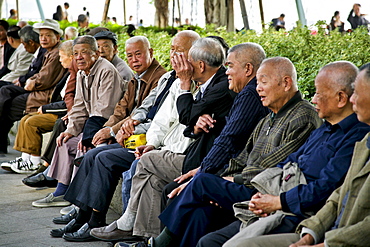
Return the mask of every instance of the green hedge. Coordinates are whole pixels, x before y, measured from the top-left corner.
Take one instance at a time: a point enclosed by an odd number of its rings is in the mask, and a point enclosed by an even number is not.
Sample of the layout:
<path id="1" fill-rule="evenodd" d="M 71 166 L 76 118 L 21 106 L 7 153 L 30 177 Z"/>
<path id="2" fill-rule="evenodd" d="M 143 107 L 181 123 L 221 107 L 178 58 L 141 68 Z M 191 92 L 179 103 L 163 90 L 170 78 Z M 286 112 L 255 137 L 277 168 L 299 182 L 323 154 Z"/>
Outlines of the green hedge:
<path id="1" fill-rule="evenodd" d="M 261 34 L 257 34 L 253 31 L 234 33 L 228 33 L 222 28 L 215 28 L 211 25 L 204 29 L 194 28 L 203 37 L 210 35 L 218 35 L 224 38 L 230 47 L 245 42 L 255 42 L 260 44 L 265 50 L 268 57 L 279 56 L 289 57 L 296 67 L 298 75 L 298 85 L 303 94 L 309 99 L 312 97 L 315 91 L 314 86 L 314 79 L 319 69 L 323 66 L 330 62 L 341 60 L 345 60 L 353 62 L 356 66 L 360 66 L 370 61 L 370 37 L 366 30 L 359 29 L 350 34 L 342 34 L 335 31 L 328 35 L 321 30 L 315 35 L 311 35 L 310 31 L 307 27 L 301 28 L 297 28 L 291 31 L 287 32 L 282 31 L 278 32 L 268 30 Z M 170 70 L 169 51 L 172 36 L 170 35 L 171 31 L 167 30 L 159 32 L 155 29 L 145 28 L 140 28 L 134 32 L 137 35 L 144 35 L 149 39 L 154 50 L 154 55 L 166 69 Z M 124 41 L 129 37 L 124 33 L 119 35 L 119 46 L 120 56 L 124 58 Z"/>

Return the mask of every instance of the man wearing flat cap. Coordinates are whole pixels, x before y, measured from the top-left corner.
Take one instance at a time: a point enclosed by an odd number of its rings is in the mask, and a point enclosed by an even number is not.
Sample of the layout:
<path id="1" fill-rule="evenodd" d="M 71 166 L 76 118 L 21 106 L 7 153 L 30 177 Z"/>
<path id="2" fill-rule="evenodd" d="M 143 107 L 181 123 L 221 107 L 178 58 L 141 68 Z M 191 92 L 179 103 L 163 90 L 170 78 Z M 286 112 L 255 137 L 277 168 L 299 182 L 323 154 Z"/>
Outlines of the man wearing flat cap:
<path id="1" fill-rule="evenodd" d="M 0 120 L 1 124 L 0 133 L 0 154 L 7 153 L 7 136 L 14 122 L 22 118 L 25 113 L 36 112 L 39 106 L 47 104 L 57 82 L 61 80 L 67 70 L 63 68 L 59 60 L 59 50 L 60 38 L 63 34 L 58 22 L 47 18 L 43 23 L 38 23 L 34 25 L 34 30 L 39 33 L 40 45 L 47 50 L 44 57 L 40 71 L 28 79 L 27 80 L 24 88 L 14 85 L 9 85 L 5 86 L 0 89 Z M 20 167 L 18 169 L 30 169 Z"/>
<path id="2" fill-rule="evenodd" d="M 125 81 L 125 92 L 127 88 L 127 82 L 131 80 L 134 75 L 132 71 L 129 67 L 124 60 L 123 60 L 117 55 L 118 51 L 117 40 L 117 35 L 114 33 L 110 31 L 101 31 L 94 35 L 94 36 L 97 41 L 100 57 L 104 58 L 111 62 Z"/>

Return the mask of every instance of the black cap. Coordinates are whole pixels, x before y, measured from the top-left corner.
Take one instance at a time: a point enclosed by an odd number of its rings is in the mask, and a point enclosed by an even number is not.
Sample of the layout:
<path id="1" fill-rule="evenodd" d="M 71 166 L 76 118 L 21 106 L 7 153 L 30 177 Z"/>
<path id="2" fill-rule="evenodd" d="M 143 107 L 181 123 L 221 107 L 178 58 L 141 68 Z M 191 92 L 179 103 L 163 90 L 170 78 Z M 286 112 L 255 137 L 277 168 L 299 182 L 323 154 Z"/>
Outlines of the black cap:
<path id="1" fill-rule="evenodd" d="M 114 33 L 110 31 L 103 31 L 96 33 L 94 36 L 96 40 L 103 39 L 107 39 L 112 40 L 113 44 L 116 45 L 117 45 L 117 35 Z"/>

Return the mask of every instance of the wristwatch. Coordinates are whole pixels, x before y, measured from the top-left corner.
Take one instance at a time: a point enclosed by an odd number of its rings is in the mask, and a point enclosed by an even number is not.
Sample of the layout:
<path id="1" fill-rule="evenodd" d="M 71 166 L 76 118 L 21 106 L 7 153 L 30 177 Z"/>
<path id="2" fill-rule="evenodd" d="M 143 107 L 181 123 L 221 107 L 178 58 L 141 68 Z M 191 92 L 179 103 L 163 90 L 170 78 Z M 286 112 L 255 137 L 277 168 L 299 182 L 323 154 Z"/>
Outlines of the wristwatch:
<path id="1" fill-rule="evenodd" d="M 116 136 L 112 128 L 112 127 L 107 126 L 104 128 L 109 128 L 110 130 L 110 136 L 114 138 L 116 137 Z"/>

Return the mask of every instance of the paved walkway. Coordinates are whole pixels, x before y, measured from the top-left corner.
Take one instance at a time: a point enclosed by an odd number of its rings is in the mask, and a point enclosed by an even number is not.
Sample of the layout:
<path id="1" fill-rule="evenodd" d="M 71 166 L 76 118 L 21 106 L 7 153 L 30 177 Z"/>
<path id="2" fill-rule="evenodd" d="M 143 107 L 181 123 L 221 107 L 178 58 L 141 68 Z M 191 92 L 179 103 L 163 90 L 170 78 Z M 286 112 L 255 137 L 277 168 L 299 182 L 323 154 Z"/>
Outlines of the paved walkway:
<path id="1" fill-rule="evenodd" d="M 79 246 L 90 246 L 95 247 L 106 246 L 112 246 L 111 244 L 99 241 L 88 242 L 84 243 L 78 243 L 68 242 L 60 238 L 52 238 L 49 234 L 51 229 L 63 227 L 63 225 L 57 225 L 52 222 L 52 218 L 59 216 L 60 207 L 40 208 L 32 207 L 31 203 L 36 200 L 44 197 L 56 189 L 50 188 L 37 189 L 26 186 L 20 181 L 26 176 L 21 174 L 11 173 L 0 168 L 0 246 L 21 247 L 19 246 L 36 247 L 54 246 L 56 247 Z M 11 138 L 11 146 L 8 147 L 9 154 L 4 157 L 0 157 L 0 162 L 11 160 L 21 155 L 12 149 L 14 138 Z M 108 210 L 107 223 L 111 222 L 120 216 L 111 210 Z"/>

